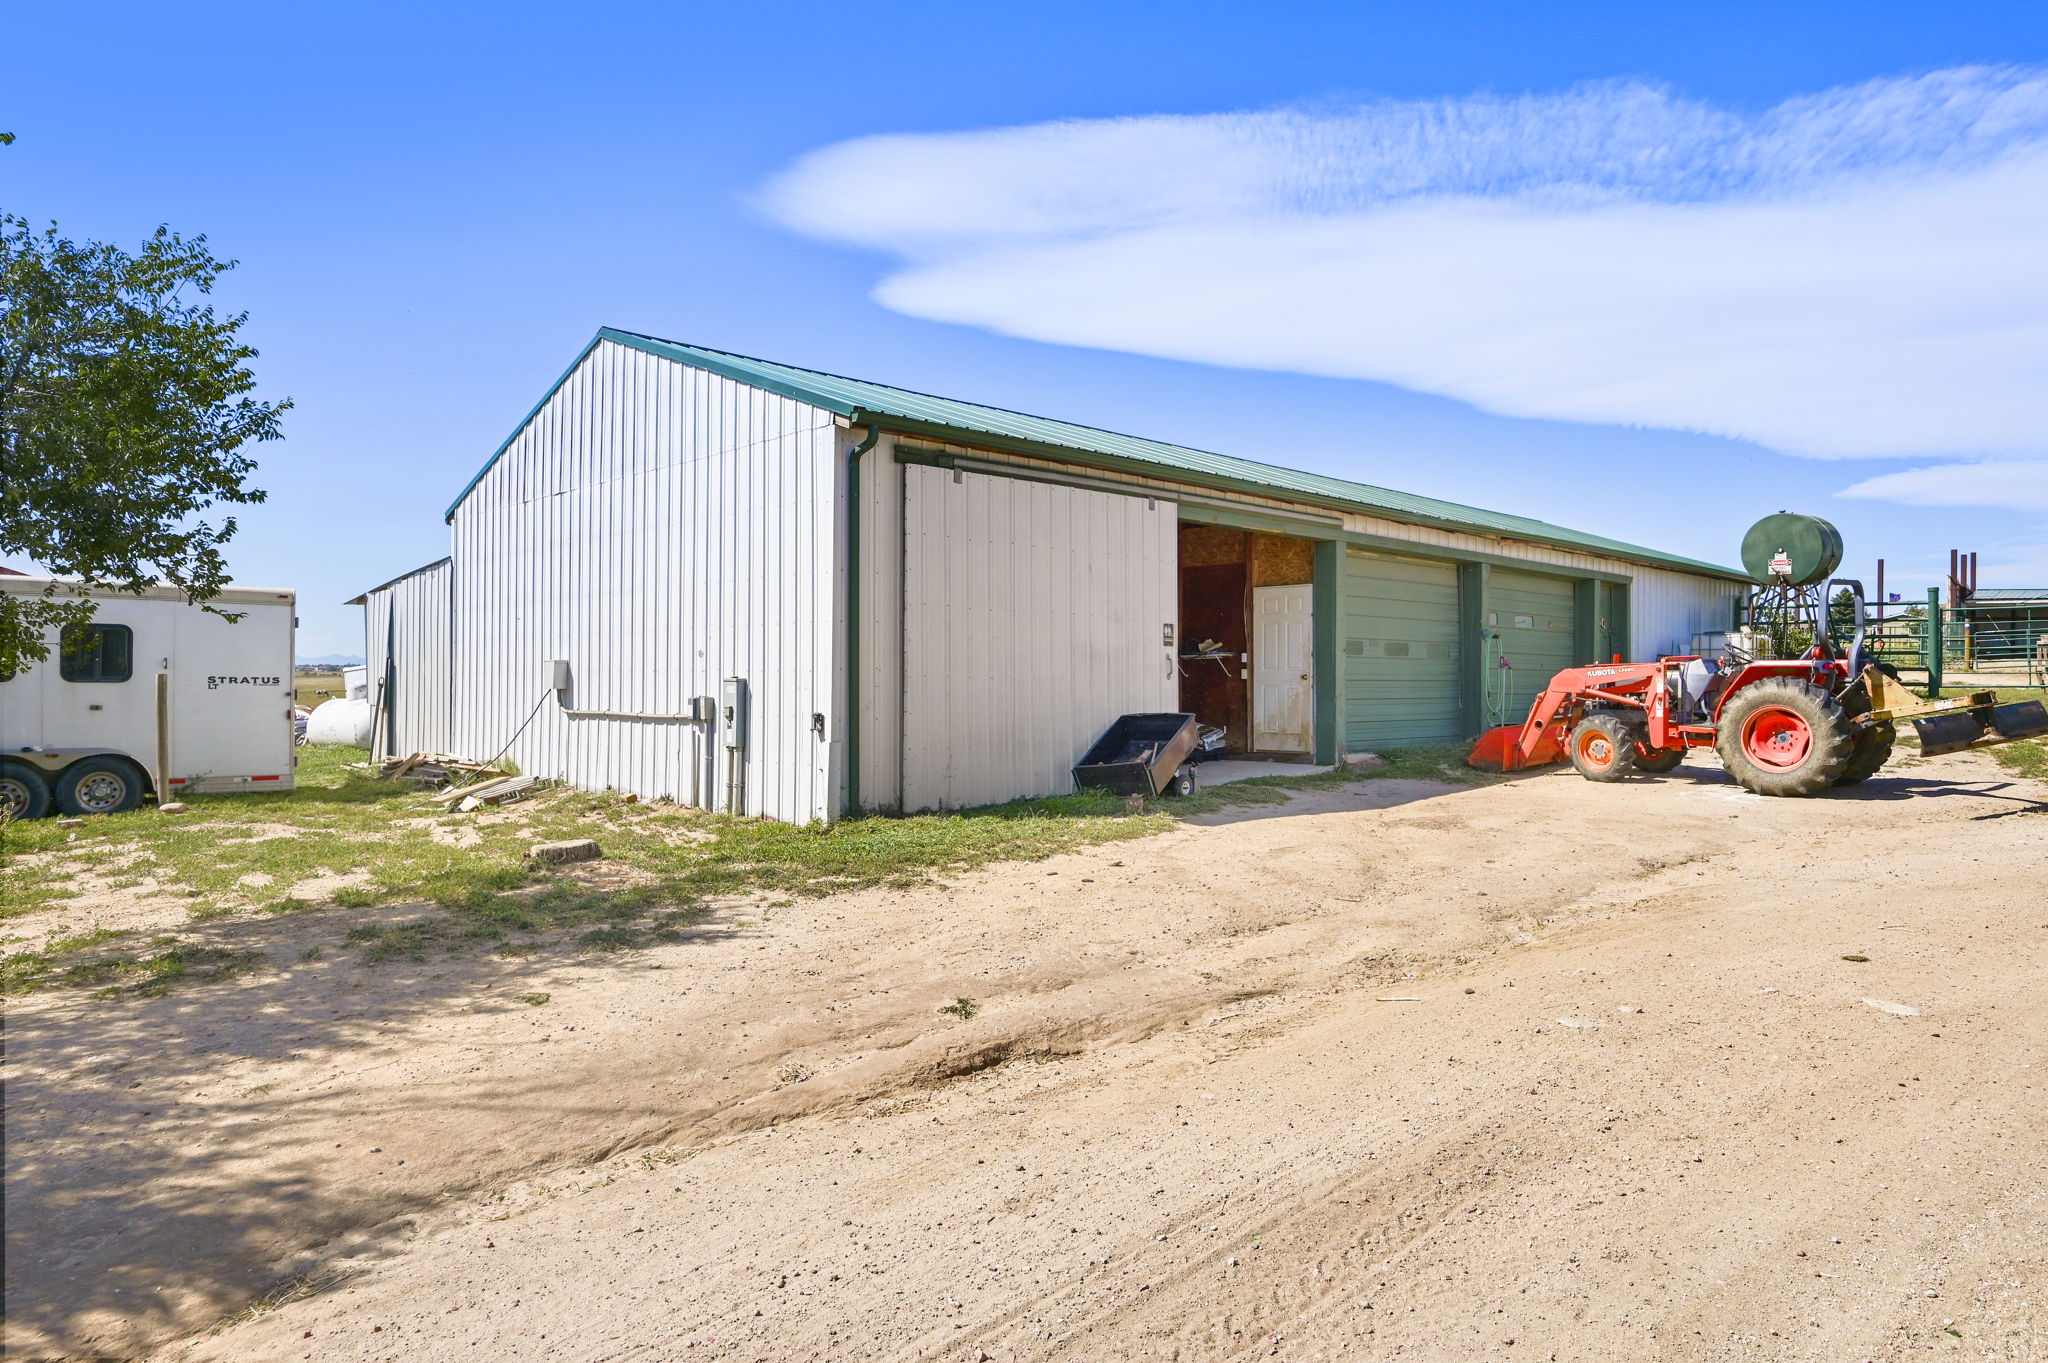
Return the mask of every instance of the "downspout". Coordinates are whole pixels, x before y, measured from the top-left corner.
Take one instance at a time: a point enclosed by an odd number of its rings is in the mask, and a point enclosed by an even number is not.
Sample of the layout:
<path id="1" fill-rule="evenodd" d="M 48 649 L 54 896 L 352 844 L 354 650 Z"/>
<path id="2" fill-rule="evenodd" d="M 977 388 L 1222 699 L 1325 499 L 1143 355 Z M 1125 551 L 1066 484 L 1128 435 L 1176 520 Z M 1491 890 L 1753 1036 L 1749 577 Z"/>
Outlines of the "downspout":
<path id="1" fill-rule="evenodd" d="M 881 434 L 880 428 L 869 421 L 865 437 L 849 452 L 847 465 L 848 531 L 846 606 L 847 614 L 847 710 L 846 714 L 847 814 L 858 816 L 860 809 L 860 745 L 861 503 L 861 458 L 874 448 Z"/>

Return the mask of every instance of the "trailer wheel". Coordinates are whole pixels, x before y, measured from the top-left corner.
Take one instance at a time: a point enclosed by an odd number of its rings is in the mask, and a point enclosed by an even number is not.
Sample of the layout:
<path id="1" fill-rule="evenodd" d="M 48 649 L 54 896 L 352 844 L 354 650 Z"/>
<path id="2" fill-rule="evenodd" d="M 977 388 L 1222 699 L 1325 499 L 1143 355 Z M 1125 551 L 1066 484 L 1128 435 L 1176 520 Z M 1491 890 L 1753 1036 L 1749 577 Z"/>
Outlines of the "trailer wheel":
<path id="1" fill-rule="evenodd" d="M 1661 749 L 1652 749 L 1639 744 L 1636 753 L 1636 765 L 1641 771 L 1658 774 L 1667 773 L 1680 765 L 1685 755 L 1683 748 Z"/>
<path id="2" fill-rule="evenodd" d="M 1572 730 L 1568 740 L 1569 757 L 1575 769 L 1588 780 L 1610 782 L 1623 780 L 1637 770 L 1640 756 L 1638 746 L 1642 738 L 1640 727 L 1613 713 L 1597 712 L 1586 717 Z"/>
<path id="3" fill-rule="evenodd" d="M 57 777 L 54 793 L 57 804 L 64 813 L 75 816 L 101 815 L 130 811 L 140 806 L 144 790 L 144 780 L 139 770 L 130 762 L 116 757 L 95 757 L 81 760 L 65 768 Z"/>
<path id="4" fill-rule="evenodd" d="M 51 792 L 47 781 L 40 771 L 24 763 L 9 761 L 0 763 L 0 822 L 41 818 L 50 814 Z"/>
<path id="5" fill-rule="evenodd" d="M 1792 797 L 1814 796 L 1837 782 L 1848 768 L 1855 746 L 1854 730 L 1842 705 L 1819 687 L 1789 678 L 1773 676 L 1744 687 L 1724 707 L 1716 724 L 1716 751 L 1732 777 L 1745 788 L 1759 794 Z"/>
<path id="6" fill-rule="evenodd" d="M 1170 797 L 1185 797 L 1193 794 L 1196 787 L 1196 779 L 1194 767 L 1190 764 L 1184 764 L 1177 769 L 1161 793 Z"/>

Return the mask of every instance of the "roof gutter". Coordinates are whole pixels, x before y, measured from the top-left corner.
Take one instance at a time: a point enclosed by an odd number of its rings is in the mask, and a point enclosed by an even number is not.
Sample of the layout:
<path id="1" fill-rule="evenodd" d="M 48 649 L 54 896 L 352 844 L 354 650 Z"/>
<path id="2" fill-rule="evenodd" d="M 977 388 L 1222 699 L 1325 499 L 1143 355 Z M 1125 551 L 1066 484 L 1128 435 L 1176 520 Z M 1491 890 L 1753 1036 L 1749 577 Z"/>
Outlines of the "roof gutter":
<path id="1" fill-rule="evenodd" d="M 847 453 L 847 551 L 846 616 L 847 626 L 846 769 L 847 813 L 857 815 L 860 811 L 860 770 L 861 552 L 861 459 L 875 447 L 882 433 L 881 427 L 870 420 L 866 424 L 866 436 Z"/>

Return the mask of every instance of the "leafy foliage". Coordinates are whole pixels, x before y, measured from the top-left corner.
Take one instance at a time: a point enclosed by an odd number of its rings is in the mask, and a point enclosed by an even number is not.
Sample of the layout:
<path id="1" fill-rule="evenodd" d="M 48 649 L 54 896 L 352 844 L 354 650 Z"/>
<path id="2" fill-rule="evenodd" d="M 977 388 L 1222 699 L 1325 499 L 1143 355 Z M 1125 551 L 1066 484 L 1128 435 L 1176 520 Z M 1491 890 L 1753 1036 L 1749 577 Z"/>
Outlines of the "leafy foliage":
<path id="1" fill-rule="evenodd" d="M 27 555 L 57 574 L 87 585 L 134 591 L 167 582 L 198 603 L 214 597 L 228 578 L 220 546 L 236 532 L 235 518 L 199 519 L 213 505 L 260 503 L 265 495 L 246 482 L 254 467 L 245 447 L 279 436 L 279 418 L 290 402 L 265 403 L 248 396 L 256 381 L 246 364 L 257 352 L 237 338 L 247 314 L 223 316 L 197 301 L 234 262 L 214 259 L 203 236 L 189 240 L 162 227 L 133 255 L 111 244 L 70 241 L 53 226 L 37 231 L 24 219 L 0 213 L 0 552 Z M 39 597 L 0 595 L 0 674 L 48 656 L 47 633 L 91 616 L 91 602 L 54 589 Z"/>

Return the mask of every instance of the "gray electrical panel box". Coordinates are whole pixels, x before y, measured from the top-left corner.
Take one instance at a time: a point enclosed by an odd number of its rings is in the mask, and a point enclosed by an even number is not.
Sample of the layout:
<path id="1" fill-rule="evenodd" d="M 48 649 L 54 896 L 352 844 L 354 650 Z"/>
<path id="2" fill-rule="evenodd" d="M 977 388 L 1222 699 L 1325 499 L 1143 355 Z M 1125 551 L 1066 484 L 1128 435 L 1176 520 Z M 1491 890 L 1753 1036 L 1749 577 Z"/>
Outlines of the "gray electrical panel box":
<path id="1" fill-rule="evenodd" d="M 729 677 L 722 681 L 720 716 L 723 728 L 724 746 L 730 749 L 745 749 L 746 743 L 748 686 L 745 678 Z"/>
<path id="2" fill-rule="evenodd" d="M 542 664 L 544 687 L 557 692 L 566 692 L 570 686 L 570 663 L 563 659 L 544 660 Z"/>

